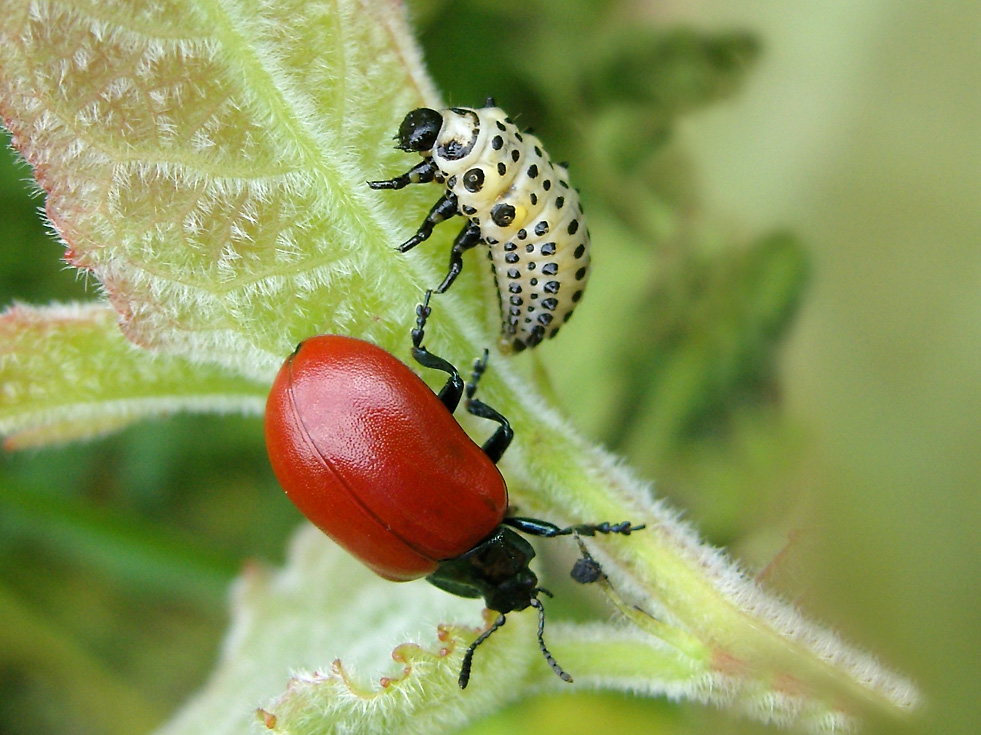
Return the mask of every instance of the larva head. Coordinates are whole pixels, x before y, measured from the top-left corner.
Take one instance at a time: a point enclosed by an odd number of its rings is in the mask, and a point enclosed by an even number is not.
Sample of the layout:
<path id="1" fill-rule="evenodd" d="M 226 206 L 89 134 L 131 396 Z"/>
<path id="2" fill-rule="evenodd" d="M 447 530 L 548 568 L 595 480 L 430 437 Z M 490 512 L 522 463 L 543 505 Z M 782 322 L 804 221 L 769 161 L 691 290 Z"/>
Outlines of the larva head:
<path id="1" fill-rule="evenodd" d="M 401 124 L 397 137 L 398 143 L 397 148 L 409 152 L 424 152 L 432 149 L 443 124 L 443 116 L 438 112 L 429 108 L 418 108 L 408 113 Z"/>

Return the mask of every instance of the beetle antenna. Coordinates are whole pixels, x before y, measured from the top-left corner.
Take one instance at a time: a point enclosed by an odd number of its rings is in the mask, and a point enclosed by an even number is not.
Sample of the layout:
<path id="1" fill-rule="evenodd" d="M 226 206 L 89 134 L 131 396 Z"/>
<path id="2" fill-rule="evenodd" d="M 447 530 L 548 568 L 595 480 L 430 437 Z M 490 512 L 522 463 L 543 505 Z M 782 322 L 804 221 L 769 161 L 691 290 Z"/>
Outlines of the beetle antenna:
<path id="1" fill-rule="evenodd" d="M 471 674 L 472 662 L 473 656 L 476 648 L 488 638 L 497 630 L 505 624 L 506 618 L 504 614 L 500 614 L 490 628 L 482 633 L 466 651 L 462 664 L 458 682 L 461 689 L 465 689 L 468 685 Z"/>
<path id="2" fill-rule="evenodd" d="M 540 649 L 547 662 L 554 672 L 565 682 L 570 683 L 573 681 L 572 677 L 562 668 L 554 658 L 545 645 L 543 637 L 545 620 L 544 607 L 537 597 L 531 599 L 530 604 L 538 610 L 539 616 L 538 634 L 537 635 Z M 538 590 L 544 592 L 545 590 Z"/>

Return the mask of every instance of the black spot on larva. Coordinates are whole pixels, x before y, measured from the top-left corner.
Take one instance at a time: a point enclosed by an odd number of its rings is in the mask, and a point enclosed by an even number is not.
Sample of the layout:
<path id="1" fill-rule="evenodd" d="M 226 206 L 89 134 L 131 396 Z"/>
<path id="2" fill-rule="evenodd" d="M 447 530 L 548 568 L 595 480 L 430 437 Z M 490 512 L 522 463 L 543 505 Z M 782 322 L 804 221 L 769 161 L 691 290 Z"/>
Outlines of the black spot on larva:
<path id="1" fill-rule="evenodd" d="M 556 198 L 555 203 L 556 208 L 559 209 L 563 208 L 565 201 L 564 197 L 560 196 Z"/>
<path id="2" fill-rule="evenodd" d="M 522 240 L 526 239 L 527 235 L 527 234 L 526 230 L 522 228 L 518 231 L 517 236 L 518 240 Z"/>
<path id="3" fill-rule="evenodd" d="M 523 305 L 523 300 L 521 296 L 515 295 L 511 295 L 509 300 L 512 305 L 519 306 Z"/>
<path id="4" fill-rule="evenodd" d="M 558 270 L 558 264 L 554 262 L 550 262 L 545 264 L 542 268 L 542 273 L 546 275 L 555 275 Z"/>
<path id="5" fill-rule="evenodd" d="M 537 316 L 537 321 L 541 324 L 547 326 L 552 321 L 554 317 L 552 314 L 543 312 Z"/>
<path id="6" fill-rule="evenodd" d="M 504 259 L 507 264 L 513 264 L 519 262 L 519 255 L 515 252 L 509 252 L 505 254 Z"/>
<path id="7" fill-rule="evenodd" d="M 576 280 L 581 280 L 585 277 L 587 268 L 583 267 L 583 268 L 578 269 L 575 275 Z"/>
<path id="8" fill-rule="evenodd" d="M 509 292 L 514 293 L 522 293 L 521 285 L 512 281 L 508 286 Z"/>
<path id="9" fill-rule="evenodd" d="M 491 140 L 491 145 L 494 150 L 501 150 L 504 144 L 504 141 L 501 135 L 497 135 Z"/>
<path id="10" fill-rule="evenodd" d="M 498 130 L 502 131 L 506 131 L 506 126 L 500 121 L 496 121 L 496 126 Z"/>
<path id="11" fill-rule="evenodd" d="M 519 142 L 523 142 L 523 136 L 519 133 L 515 133 L 515 139 Z"/>
<path id="12" fill-rule="evenodd" d="M 530 281 L 530 285 L 533 286 L 537 286 L 538 282 L 538 279 L 536 278 L 531 278 Z"/>
<path id="13" fill-rule="evenodd" d="M 555 253 L 556 249 L 556 242 L 547 242 L 542 245 L 541 250 L 542 255 L 551 255 Z"/>
<path id="14" fill-rule="evenodd" d="M 527 173 L 528 177 L 533 179 L 537 177 L 539 173 L 538 165 L 533 164 L 527 168 Z"/>
<path id="15" fill-rule="evenodd" d="M 548 233 L 549 229 L 549 224 L 546 220 L 542 220 L 536 224 L 534 231 L 536 236 L 542 236 Z"/>
<path id="16" fill-rule="evenodd" d="M 545 284 L 543 288 L 544 292 L 551 294 L 556 294 L 559 290 L 561 285 L 559 281 L 550 281 Z"/>
<path id="17" fill-rule="evenodd" d="M 505 252 L 514 251 L 518 246 L 513 241 L 509 241 L 504 244 L 503 248 Z"/>
<path id="18" fill-rule="evenodd" d="M 572 315 L 572 311 L 567 311 L 563 319 L 563 323 L 567 322 L 571 317 Z"/>
<path id="19" fill-rule="evenodd" d="M 470 193 L 475 193 L 480 191 L 484 182 L 484 172 L 479 168 L 472 168 L 465 173 L 463 177 L 463 185 Z"/>
<path id="20" fill-rule="evenodd" d="M 456 187 L 457 183 L 457 178 L 455 175 L 449 177 L 446 182 L 447 187 L 451 189 Z"/>
<path id="21" fill-rule="evenodd" d="M 484 238 L 484 242 L 488 245 L 497 245 L 499 241 L 493 238 L 487 237 L 488 238 Z"/>
<path id="22" fill-rule="evenodd" d="M 533 292 L 530 296 L 531 300 L 536 300 L 539 298 L 539 294 Z M 529 311 L 532 311 L 534 307 L 529 307 Z"/>
<path id="23" fill-rule="evenodd" d="M 580 225 L 578 220 L 573 219 L 568 226 L 567 231 L 569 235 L 574 235 L 578 230 Z"/>
<path id="24" fill-rule="evenodd" d="M 528 346 L 534 346 L 540 343 L 544 337 L 544 327 L 539 325 L 533 329 L 527 340 Z"/>
<path id="25" fill-rule="evenodd" d="M 518 161 L 520 157 L 520 153 L 519 149 L 516 148 L 511 150 L 511 157 L 514 162 Z"/>
<path id="26" fill-rule="evenodd" d="M 520 307 L 516 306 L 509 307 L 509 312 L 512 316 L 516 317 L 520 317 L 521 311 Z"/>
<path id="27" fill-rule="evenodd" d="M 474 207 L 467 205 L 461 205 L 461 211 L 466 215 L 471 215 L 476 213 L 476 209 Z"/>
<path id="28" fill-rule="evenodd" d="M 545 191 L 549 191 L 551 187 L 552 183 L 550 179 L 545 179 L 543 182 L 543 187 Z"/>
<path id="29" fill-rule="evenodd" d="M 507 277 L 512 280 L 517 280 L 520 276 L 520 271 L 516 268 L 509 268 L 506 272 Z"/>
<path id="30" fill-rule="evenodd" d="M 543 154 L 542 151 L 538 145 L 534 146 L 534 151 L 536 155 L 540 158 L 541 158 Z"/>
<path id="31" fill-rule="evenodd" d="M 526 267 L 528 271 L 532 271 L 536 269 L 537 265 L 534 261 L 532 261 L 527 264 L 527 267 Z"/>
<path id="32" fill-rule="evenodd" d="M 515 215 L 515 209 L 513 205 L 506 203 L 498 203 L 491 210 L 491 217 L 495 224 L 501 227 L 507 227 L 514 221 Z"/>
<path id="33" fill-rule="evenodd" d="M 509 124 L 513 125 L 513 121 L 512 120 L 509 116 L 505 118 L 505 122 Z"/>
<path id="34" fill-rule="evenodd" d="M 569 186 L 567 182 L 563 180 L 559 180 L 559 185 L 564 188 L 568 190 Z"/>
<path id="35" fill-rule="evenodd" d="M 559 329 L 557 326 L 550 331 L 548 336 L 550 338 L 554 337 L 557 333 Z"/>
<path id="36" fill-rule="evenodd" d="M 507 170 L 506 166 L 503 162 L 499 162 L 497 166 L 497 171 L 500 176 L 504 176 L 505 175 Z"/>
<path id="37" fill-rule="evenodd" d="M 530 243 L 526 245 L 526 252 L 530 253 L 534 252 L 535 248 L 535 247 L 534 243 Z"/>
<path id="38" fill-rule="evenodd" d="M 578 290 L 573 294 L 572 299 L 571 299 L 573 303 L 578 303 L 582 296 L 583 292 L 582 290 Z"/>
<path id="39" fill-rule="evenodd" d="M 537 205 L 538 199 L 538 197 L 536 193 L 532 192 L 530 195 L 530 201 L 533 206 Z"/>
<path id="40" fill-rule="evenodd" d="M 558 303 L 557 299 L 549 297 L 542 300 L 541 304 L 543 308 L 547 309 L 549 311 L 553 311 L 557 307 Z"/>
<path id="41" fill-rule="evenodd" d="M 577 259 L 581 258 L 584 254 L 586 249 L 585 243 L 581 243 L 576 249 L 574 253 L 575 258 Z"/>

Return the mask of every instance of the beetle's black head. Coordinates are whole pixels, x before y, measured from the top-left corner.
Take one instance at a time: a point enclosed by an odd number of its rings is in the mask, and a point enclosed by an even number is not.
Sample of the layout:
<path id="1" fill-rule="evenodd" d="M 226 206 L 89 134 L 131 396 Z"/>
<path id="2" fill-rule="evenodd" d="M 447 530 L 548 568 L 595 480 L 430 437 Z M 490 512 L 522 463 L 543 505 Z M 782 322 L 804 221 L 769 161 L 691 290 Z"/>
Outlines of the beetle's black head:
<path id="1" fill-rule="evenodd" d="M 443 123 L 443 119 L 439 112 L 429 108 L 418 108 L 408 113 L 402 122 L 397 137 L 398 143 L 397 148 L 409 152 L 421 152 L 431 150 L 435 144 L 438 135 Z"/>
<path id="2" fill-rule="evenodd" d="M 427 578 L 433 584 L 451 593 L 465 597 L 484 597 L 487 607 L 500 613 L 493 625 L 476 639 L 467 650 L 460 670 L 459 687 L 466 688 L 470 679 L 473 659 L 476 648 L 505 623 L 505 614 L 515 610 L 522 610 L 530 606 L 537 609 L 539 616 L 538 641 L 540 649 L 550 667 L 567 683 L 573 680 L 555 660 L 545 646 L 543 635 L 545 621 L 543 605 L 538 598 L 539 594 L 552 595 L 548 591 L 537 586 L 537 578 L 528 565 L 536 553 L 529 543 L 508 527 L 499 526 L 492 534 L 473 549 L 460 557 L 441 562 L 437 570 Z"/>
<path id="3" fill-rule="evenodd" d="M 438 570 L 427 578 L 433 584 L 453 594 L 465 597 L 483 597 L 488 608 L 500 613 L 506 613 L 527 608 L 538 593 L 536 576 L 528 565 L 536 553 L 530 544 L 511 529 L 499 526 L 490 536 L 470 551 L 459 557 L 441 562 Z"/>
<path id="4" fill-rule="evenodd" d="M 486 590 L 484 597 L 486 605 L 489 609 L 503 613 L 525 609 L 531 604 L 531 600 L 537 596 L 538 591 L 537 586 L 538 580 L 536 575 L 526 566 L 521 570 L 491 589 Z"/>

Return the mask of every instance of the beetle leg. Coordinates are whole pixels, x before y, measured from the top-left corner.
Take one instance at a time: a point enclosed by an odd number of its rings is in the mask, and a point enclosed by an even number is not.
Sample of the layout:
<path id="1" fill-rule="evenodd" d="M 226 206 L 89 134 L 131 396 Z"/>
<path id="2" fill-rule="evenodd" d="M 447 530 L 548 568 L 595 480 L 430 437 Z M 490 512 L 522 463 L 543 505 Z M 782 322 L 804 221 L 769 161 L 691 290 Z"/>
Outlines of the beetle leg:
<path id="1" fill-rule="evenodd" d="M 437 396 L 451 414 L 455 411 L 464 393 L 465 385 L 463 379 L 455 366 L 448 361 L 429 352 L 422 344 L 425 335 L 424 330 L 426 322 L 431 312 L 429 302 L 432 294 L 432 290 L 427 290 L 423 303 L 417 306 L 416 311 L 417 316 L 416 327 L 410 332 L 413 345 L 411 349 L 412 358 L 422 366 L 448 373 L 449 377 Z"/>
<path id="2" fill-rule="evenodd" d="M 598 524 L 582 524 L 562 529 L 561 535 L 565 535 L 569 533 L 593 536 L 598 533 L 605 534 L 611 534 L 630 535 L 632 532 L 644 529 L 645 525 L 634 525 L 628 521 L 616 523 L 603 522 Z"/>
<path id="3" fill-rule="evenodd" d="M 432 158 L 427 158 L 416 165 L 404 174 L 388 180 L 370 181 L 366 182 L 370 188 L 377 190 L 385 189 L 394 190 L 401 189 L 410 184 L 432 182 L 438 169 Z"/>
<path id="4" fill-rule="evenodd" d="M 559 536 L 578 534 L 593 536 L 599 533 L 628 535 L 633 532 L 645 528 L 644 524 L 635 526 L 630 522 L 615 523 L 604 522 L 597 524 L 583 524 L 562 528 L 552 523 L 537 519 L 521 517 L 506 517 L 502 520 L 502 524 L 510 526 L 526 534 L 548 538 Z"/>
<path id="5" fill-rule="evenodd" d="M 459 213 L 456 195 L 448 190 L 434 205 L 414 235 L 397 248 L 401 252 L 406 252 L 429 238 L 432 233 L 434 226 Z"/>
<path id="6" fill-rule="evenodd" d="M 486 369 L 489 358 L 489 351 L 485 348 L 483 352 L 482 357 L 474 361 L 472 376 L 470 381 L 467 386 L 467 396 L 472 399 L 476 392 L 478 384 Z"/>
<path id="7" fill-rule="evenodd" d="M 492 462 L 497 463 L 513 439 L 513 431 L 507 419 L 497 411 L 478 400 L 468 398 L 466 404 L 467 411 L 476 416 L 489 419 L 497 422 L 501 425 L 482 446 L 482 450 Z"/>
<path id="8" fill-rule="evenodd" d="M 485 348 L 481 358 L 474 362 L 472 378 L 466 385 L 466 408 L 469 413 L 476 416 L 492 420 L 500 424 L 498 428 L 482 446 L 484 452 L 492 462 L 497 463 L 513 439 L 513 431 L 508 420 L 496 410 L 479 400 L 474 398 L 479 381 L 486 369 L 489 353 Z"/>
<path id="9" fill-rule="evenodd" d="M 581 557 L 575 563 L 570 573 L 571 578 L 581 584 L 586 584 L 593 583 L 601 579 L 609 583 L 608 578 L 598 561 L 592 556 L 578 533 L 574 533 L 574 537 L 580 549 Z"/>
<path id="10" fill-rule="evenodd" d="M 480 227 L 471 221 L 461 231 L 454 242 L 450 256 L 450 264 L 448 272 L 442 283 L 437 287 L 436 292 L 441 293 L 445 292 L 455 280 L 463 268 L 462 253 L 474 247 L 482 241 Z"/>

